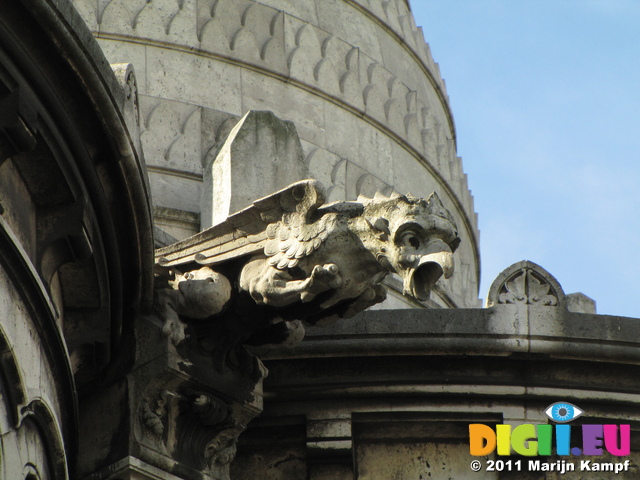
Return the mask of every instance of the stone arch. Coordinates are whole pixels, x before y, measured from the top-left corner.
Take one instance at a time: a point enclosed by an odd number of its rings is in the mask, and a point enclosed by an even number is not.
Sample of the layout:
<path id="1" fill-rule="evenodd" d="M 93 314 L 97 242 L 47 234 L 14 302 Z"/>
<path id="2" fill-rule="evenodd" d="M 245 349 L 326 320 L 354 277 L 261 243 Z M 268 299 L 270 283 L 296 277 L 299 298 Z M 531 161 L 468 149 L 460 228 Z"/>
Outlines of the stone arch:
<path id="1" fill-rule="evenodd" d="M 499 274 L 491 285 L 485 305 L 489 307 L 499 304 L 511 304 L 541 306 L 565 306 L 565 294 L 558 281 L 542 267 L 530 261 L 521 261 L 512 265 Z"/>
<path id="2" fill-rule="evenodd" d="M 68 469 L 61 429 L 49 405 L 41 398 L 32 399 L 28 404 L 25 386 L 18 363 L 4 330 L 0 326 L 0 433 L 3 438 L 2 449 L 6 456 L 5 461 L 0 463 L 0 478 L 22 478 L 30 480 L 69 479 Z M 9 431 L 3 431 L 2 425 L 9 426 Z M 19 455 L 11 454 L 19 451 Z"/>
<path id="3" fill-rule="evenodd" d="M 4 405 L 0 405 L 0 412 L 2 412 L 3 406 L 6 411 L 6 421 L 12 425 L 18 425 L 20 416 L 19 413 L 21 406 L 25 405 L 26 401 L 26 397 L 23 383 L 18 366 L 9 342 L 0 324 L 0 392 L 2 392 L 0 399 L 4 397 Z"/>
<path id="4" fill-rule="evenodd" d="M 30 402 L 28 406 L 23 409 L 23 417 L 19 431 L 26 430 L 22 435 L 29 435 L 40 439 L 42 447 L 40 454 L 42 461 L 48 462 L 42 468 L 49 471 L 52 479 L 69 479 L 64 443 L 62 436 L 61 429 L 49 405 L 38 397 Z"/>

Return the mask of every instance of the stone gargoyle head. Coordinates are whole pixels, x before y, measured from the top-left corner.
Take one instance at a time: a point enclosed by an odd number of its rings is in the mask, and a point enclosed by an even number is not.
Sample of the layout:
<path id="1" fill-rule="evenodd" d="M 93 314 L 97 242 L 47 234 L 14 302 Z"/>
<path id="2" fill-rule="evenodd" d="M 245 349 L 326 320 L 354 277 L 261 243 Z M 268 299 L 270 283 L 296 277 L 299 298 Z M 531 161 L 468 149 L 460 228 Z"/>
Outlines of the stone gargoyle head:
<path id="1" fill-rule="evenodd" d="M 357 201 L 364 206 L 363 216 L 371 227 L 374 240 L 365 240 L 368 248 L 376 257 L 379 263 L 401 277 L 403 281 L 403 293 L 421 301 L 427 300 L 431 291 L 440 277 L 450 278 L 454 271 L 453 254 L 460 242 L 455 223 L 451 215 L 442 204 L 437 194 L 432 193 L 427 200 L 407 195 L 394 194 L 388 197 L 378 194 L 372 199 L 360 196 Z"/>

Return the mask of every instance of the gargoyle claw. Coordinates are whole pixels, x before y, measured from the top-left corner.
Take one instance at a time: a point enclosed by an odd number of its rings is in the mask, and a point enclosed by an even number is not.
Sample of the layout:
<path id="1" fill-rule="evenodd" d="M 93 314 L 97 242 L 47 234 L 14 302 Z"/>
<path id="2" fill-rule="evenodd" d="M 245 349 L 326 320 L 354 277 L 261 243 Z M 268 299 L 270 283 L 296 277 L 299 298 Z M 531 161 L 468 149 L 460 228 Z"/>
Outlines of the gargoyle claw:
<path id="1" fill-rule="evenodd" d="M 319 265 L 315 266 L 307 282 L 306 289 L 301 293 L 300 297 L 302 302 L 308 302 L 312 300 L 320 293 L 340 287 L 342 284 L 342 279 L 339 275 L 339 270 L 336 264 L 330 263 L 329 264 Z"/>
<path id="2" fill-rule="evenodd" d="M 316 265 L 313 270 L 311 275 L 312 281 L 311 283 L 313 284 L 317 282 L 323 282 L 329 285 L 330 287 L 335 288 L 339 287 L 342 283 L 342 279 L 338 274 L 338 266 L 332 263 L 322 265 Z"/>

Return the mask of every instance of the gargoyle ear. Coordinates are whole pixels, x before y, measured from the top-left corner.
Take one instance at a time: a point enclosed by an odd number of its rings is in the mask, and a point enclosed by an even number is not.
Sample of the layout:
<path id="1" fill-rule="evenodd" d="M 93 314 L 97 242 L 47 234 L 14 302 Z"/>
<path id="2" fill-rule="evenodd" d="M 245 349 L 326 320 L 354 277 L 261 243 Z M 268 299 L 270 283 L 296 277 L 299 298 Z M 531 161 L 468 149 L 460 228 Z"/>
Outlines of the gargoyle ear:
<path id="1" fill-rule="evenodd" d="M 372 228 L 377 231 L 390 236 L 389 221 L 385 218 L 381 217 L 378 217 L 373 220 L 374 221 L 368 220 Z"/>

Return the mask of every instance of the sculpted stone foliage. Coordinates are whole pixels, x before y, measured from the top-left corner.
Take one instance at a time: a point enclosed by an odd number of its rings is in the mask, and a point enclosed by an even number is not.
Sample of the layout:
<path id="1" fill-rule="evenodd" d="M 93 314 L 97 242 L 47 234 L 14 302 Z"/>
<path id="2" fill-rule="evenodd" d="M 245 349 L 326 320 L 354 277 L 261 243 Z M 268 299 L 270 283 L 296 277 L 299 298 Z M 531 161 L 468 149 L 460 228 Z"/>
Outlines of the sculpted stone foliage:
<path id="1" fill-rule="evenodd" d="M 487 300 L 487 306 L 498 304 L 509 304 L 543 306 L 556 306 L 565 304 L 565 297 L 561 287 L 555 278 L 540 266 L 532 262 L 522 261 L 513 265 L 501 273 L 491 286 Z"/>
<path id="2" fill-rule="evenodd" d="M 165 455 L 172 456 L 206 474 L 208 478 L 219 480 L 229 479 L 229 464 L 235 456 L 238 436 L 245 430 L 246 424 L 241 415 L 234 413 L 232 405 L 218 396 L 189 387 L 175 385 L 168 389 L 163 389 L 154 397 L 146 396 L 142 399 L 140 417 L 148 440 L 142 442 Z"/>
<path id="3" fill-rule="evenodd" d="M 552 306 L 557 304 L 557 297 L 550 293 L 551 286 L 542 280 L 535 277 L 530 271 L 524 270 L 519 275 L 505 283 L 504 287 L 505 291 L 499 295 L 499 303 L 520 303 L 550 305 Z"/>

